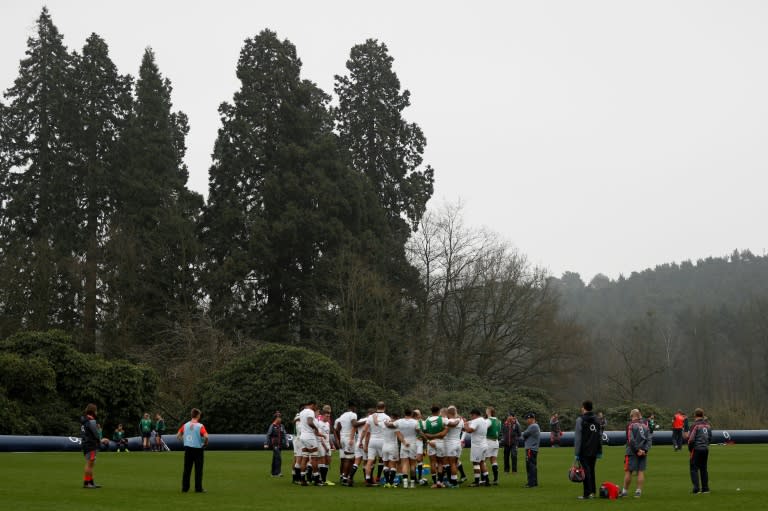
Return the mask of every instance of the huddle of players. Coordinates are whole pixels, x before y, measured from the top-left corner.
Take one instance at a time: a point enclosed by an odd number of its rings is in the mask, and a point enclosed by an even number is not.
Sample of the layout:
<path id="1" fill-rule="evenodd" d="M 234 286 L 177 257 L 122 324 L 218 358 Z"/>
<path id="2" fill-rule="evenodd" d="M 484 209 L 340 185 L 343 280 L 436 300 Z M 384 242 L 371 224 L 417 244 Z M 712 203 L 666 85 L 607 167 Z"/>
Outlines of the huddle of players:
<path id="1" fill-rule="evenodd" d="M 364 417 L 358 418 L 355 407 L 350 405 L 346 412 L 336 419 L 332 431 L 330 427 L 330 407 L 326 405 L 320 412 L 314 402 L 309 402 L 295 418 L 297 435 L 294 439 L 294 467 L 293 482 L 305 486 L 311 483 L 320 486 L 333 483 L 327 479 L 332 434 L 338 448 L 341 462 L 340 473 L 342 485 L 353 486 L 356 472 L 363 467 L 366 486 L 375 486 L 373 470 L 377 460 L 377 479 L 385 481 L 384 488 L 396 487 L 398 480 L 402 488 L 413 488 L 418 482 L 423 484 L 425 447 L 432 471 L 432 488 L 454 488 L 467 479 L 461 463 L 462 435 L 468 434 L 471 440 L 470 457 L 473 467 L 474 481 L 469 487 L 498 485 L 498 469 L 497 458 L 501 423 L 492 407 L 486 408 L 485 418 L 478 409 L 472 409 L 469 421 L 459 416 L 455 405 L 443 409 L 433 405 L 430 416 L 424 418 L 419 410 L 405 410 L 402 417 L 395 413 L 388 414 L 382 401 Z M 492 467 L 493 479 L 491 483 L 486 459 Z"/>

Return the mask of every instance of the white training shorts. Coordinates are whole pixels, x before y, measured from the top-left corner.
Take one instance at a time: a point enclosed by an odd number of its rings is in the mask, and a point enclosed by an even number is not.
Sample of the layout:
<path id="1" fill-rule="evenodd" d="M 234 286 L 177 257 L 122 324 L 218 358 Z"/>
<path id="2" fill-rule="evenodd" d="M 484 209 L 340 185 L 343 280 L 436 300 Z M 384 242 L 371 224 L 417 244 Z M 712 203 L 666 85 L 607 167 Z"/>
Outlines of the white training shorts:
<path id="1" fill-rule="evenodd" d="M 369 440 L 367 452 L 367 459 L 374 459 L 377 457 L 382 457 L 383 445 L 383 440 Z"/>
<path id="2" fill-rule="evenodd" d="M 298 435 L 294 435 L 293 438 L 293 448 L 294 456 L 298 457 L 302 457 L 302 453 L 303 443 L 301 442 L 301 438 Z"/>
<path id="3" fill-rule="evenodd" d="M 462 447 L 460 439 L 455 441 L 445 442 L 445 457 L 452 457 L 459 458 L 461 455 Z"/>
<path id="4" fill-rule="evenodd" d="M 340 459 L 354 459 L 356 455 L 355 453 L 356 449 L 355 446 L 355 442 L 347 442 L 341 446 L 338 451 Z"/>
<path id="5" fill-rule="evenodd" d="M 485 460 L 486 456 L 487 446 L 486 444 L 480 444 L 472 443 L 470 450 L 470 459 L 472 463 L 479 463 Z"/>
<path id="6" fill-rule="evenodd" d="M 357 458 L 364 460 L 367 460 L 367 453 L 362 446 L 358 443 L 355 446 L 355 450 L 354 457 Z"/>
<path id="7" fill-rule="evenodd" d="M 418 457 L 417 446 L 422 443 L 417 441 L 418 442 L 410 443 L 406 448 L 405 444 L 401 444 L 400 449 L 400 459 L 411 459 L 415 460 Z"/>
<path id="8" fill-rule="evenodd" d="M 381 458 L 382 456 L 383 461 L 387 462 L 392 461 L 397 461 L 399 460 L 397 443 L 384 443 L 382 449 L 382 453 Z"/>
<path id="9" fill-rule="evenodd" d="M 445 444 L 443 439 L 433 440 L 428 442 L 428 456 L 435 456 L 439 458 L 445 457 Z"/>
<path id="10" fill-rule="evenodd" d="M 317 453 L 319 446 L 319 439 L 314 435 L 306 435 L 301 439 L 302 447 L 302 455 L 307 456 L 312 455 L 317 457 Z"/>
<path id="11" fill-rule="evenodd" d="M 486 458 L 496 457 L 498 456 L 499 444 L 498 440 L 494 440 L 488 439 L 487 442 L 486 454 Z"/>

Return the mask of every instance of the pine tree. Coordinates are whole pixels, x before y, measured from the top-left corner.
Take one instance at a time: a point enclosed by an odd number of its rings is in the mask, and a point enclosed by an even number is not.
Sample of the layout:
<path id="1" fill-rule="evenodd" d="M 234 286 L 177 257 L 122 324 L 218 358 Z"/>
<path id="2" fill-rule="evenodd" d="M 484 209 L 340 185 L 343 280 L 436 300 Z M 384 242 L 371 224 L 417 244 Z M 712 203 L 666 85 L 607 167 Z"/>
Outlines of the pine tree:
<path id="1" fill-rule="evenodd" d="M 408 261 L 405 252 L 406 242 L 422 217 L 433 190 L 434 171 L 429 165 L 421 169 L 426 139 L 417 124 L 405 122 L 403 112 L 410 104 L 409 90 L 401 90 L 401 83 L 392 68 L 393 60 L 384 44 L 370 38 L 365 43 L 353 47 L 347 64 L 348 76 L 336 76 L 335 90 L 340 101 L 334 112 L 341 146 L 353 169 L 365 178 L 371 198 L 368 202 L 367 218 L 373 244 L 361 252 L 369 254 L 366 259 L 373 270 L 380 274 L 383 281 L 409 299 L 419 293 L 418 273 Z"/>
<path id="2" fill-rule="evenodd" d="M 75 259 L 78 228 L 77 178 L 74 169 L 73 137 L 76 127 L 72 57 L 64 46 L 62 36 L 53 23 L 47 9 L 43 9 L 38 19 L 36 34 L 28 39 L 27 57 L 21 61 L 18 78 L 5 94 L 8 103 L 4 110 L 0 136 L 2 152 L 0 175 L 0 282 L 0 314 L 3 318 L 0 335 L 22 328 L 46 329 L 55 326 L 71 329 L 79 324 L 82 310 L 79 273 Z"/>
<path id="3" fill-rule="evenodd" d="M 84 301 L 83 325 L 85 345 L 96 351 L 96 330 L 100 325 L 96 318 L 104 301 L 104 282 L 109 264 L 102 253 L 109 238 L 115 210 L 117 174 L 119 162 L 117 156 L 119 139 L 126 126 L 131 107 L 131 95 L 132 81 L 130 77 L 120 75 L 109 57 L 108 46 L 98 35 L 92 34 L 87 40 L 81 55 L 75 59 L 78 124 L 79 131 L 74 143 L 78 158 L 76 168 L 79 187 L 78 200 L 81 217 L 78 222 L 80 234 L 78 238 L 79 252 L 83 261 Z"/>
<path id="4" fill-rule="evenodd" d="M 115 198 L 116 215 L 107 256 L 114 262 L 115 270 L 108 283 L 110 290 L 109 302 L 110 326 L 118 345 L 113 348 L 118 351 L 128 349 L 132 343 L 149 344 L 156 342 L 184 316 L 195 311 L 197 304 L 195 223 L 202 205 L 202 198 L 186 188 L 188 171 L 183 161 L 188 124 L 186 114 L 172 111 L 170 80 L 162 78 L 151 49 L 147 49 L 144 54 L 135 88 L 134 106 L 120 146 L 120 170 Z"/>
<path id="5" fill-rule="evenodd" d="M 313 84 L 300 78 L 301 63 L 292 44 L 288 40 L 280 41 L 274 32 L 266 30 L 244 43 L 236 71 L 242 85 L 231 102 L 220 106 L 222 125 L 215 145 L 203 234 L 207 252 L 207 288 L 214 317 L 241 332 L 262 338 L 288 340 L 307 336 L 317 311 L 328 293 L 327 273 L 322 270 L 347 237 L 359 206 L 360 186 L 340 162 L 327 105 L 330 98 Z"/>
<path id="6" fill-rule="evenodd" d="M 341 339 L 364 338 L 371 346 L 362 351 L 356 367 L 381 367 L 387 374 L 372 375 L 380 384 L 386 377 L 407 378 L 407 372 L 402 369 L 412 365 L 401 347 L 404 339 L 416 340 L 423 335 L 413 318 L 411 305 L 422 292 L 417 272 L 407 259 L 405 251 L 406 242 L 422 217 L 433 191 L 434 172 L 430 166 L 422 167 L 425 138 L 418 125 L 404 121 L 403 113 L 410 104 L 410 92 L 401 89 L 400 81 L 392 68 L 393 59 L 384 44 L 369 40 L 352 48 L 347 65 L 348 75 L 336 77 L 335 91 L 339 102 L 334 115 L 343 153 L 353 170 L 365 180 L 366 208 L 363 216 L 366 234 L 358 238 L 362 243 L 356 248 L 355 271 L 346 272 L 340 267 L 339 294 L 345 297 L 345 305 L 335 308 L 335 326 Z M 355 273 L 368 276 L 362 281 L 372 287 L 366 291 L 359 289 Z M 358 310 L 374 311 L 362 316 Z"/>
<path id="7" fill-rule="evenodd" d="M 434 170 L 428 165 L 421 171 L 426 140 L 418 125 L 404 121 L 403 112 L 410 104 L 410 91 L 401 91 L 400 81 L 392 68 L 393 60 L 385 44 L 369 39 L 363 44 L 353 47 L 346 65 L 349 72 L 348 76 L 336 76 L 335 91 L 340 101 L 335 113 L 342 146 L 348 153 L 353 168 L 367 177 L 388 217 L 391 232 L 399 243 L 404 244 L 410 233 L 409 224 L 414 230 L 426 208 L 426 204 L 433 192 Z"/>

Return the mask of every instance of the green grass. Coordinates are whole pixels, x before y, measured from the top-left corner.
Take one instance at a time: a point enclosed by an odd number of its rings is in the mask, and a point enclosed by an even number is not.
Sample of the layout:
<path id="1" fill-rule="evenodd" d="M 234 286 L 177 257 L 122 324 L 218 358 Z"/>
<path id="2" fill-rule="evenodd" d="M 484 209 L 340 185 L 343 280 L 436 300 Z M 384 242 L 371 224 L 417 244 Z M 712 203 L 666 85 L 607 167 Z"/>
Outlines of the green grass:
<path id="1" fill-rule="evenodd" d="M 492 507 L 503 509 L 513 507 L 531 511 L 571 510 L 576 506 L 604 509 L 620 507 L 635 510 L 678 510 L 696 505 L 712 509 L 760 510 L 768 508 L 768 463 L 768 445 L 712 446 L 710 457 L 711 495 L 691 496 L 686 452 L 673 452 L 670 446 L 655 446 L 650 455 L 645 491 L 641 499 L 628 498 L 618 502 L 599 499 L 589 502 L 576 501 L 582 487 L 566 480 L 573 451 L 569 448 L 543 448 L 540 454 L 539 475 L 541 487 L 524 490 L 525 470 L 514 475 L 502 474 L 500 486 L 488 488 L 463 488 L 452 490 L 365 488 L 359 472 L 356 487 L 298 487 L 290 483 L 290 453 L 285 452 L 283 468 L 286 478 L 269 477 L 271 453 L 258 451 L 210 451 L 206 453 L 204 483 L 208 494 L 180 493 L 182 453 L 100 453 L 96 460 L 95 479 L 103 488 L 96 490 L 82 490 L 82 456 L 76 453 L 0 453 L 0 510 L 35 510 L 80 511 L 84 509 L 145 511 L 182 509 L 189 510 L 290 510 L 337 509 L 344 504 L 359 509 L 411 508 L 430 509 Z M 623 448 L 609 447 L 597 467 L 598 482 L 609 480 L 620 484 L 622 476 Z M 333 459 L 332 473 L 337 473 L 339 460 Z"/>

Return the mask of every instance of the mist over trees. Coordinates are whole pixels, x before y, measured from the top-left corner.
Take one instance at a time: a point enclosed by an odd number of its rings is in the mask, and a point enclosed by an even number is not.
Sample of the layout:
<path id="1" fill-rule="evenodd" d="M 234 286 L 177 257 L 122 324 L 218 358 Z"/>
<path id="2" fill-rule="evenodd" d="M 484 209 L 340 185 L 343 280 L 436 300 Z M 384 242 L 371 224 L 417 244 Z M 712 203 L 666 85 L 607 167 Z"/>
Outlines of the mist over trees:
<path id="1" fill-rule="evenodd" d="M 307 397 L 330 401 L 338 411 L 349 398 L 366 407 L 382 397 L 395 406 L 428 406 L 432 401 L 546 413 L 572 410 L 586 397 L 623 411 L 627 403 L 642 402 L 670 408 L 704 405 L 737 424 L 753 425 L 767 414 L 759 399 L 768 388 L 768 259 L 739 251 L 726 258 L 663 266 L 614 281 L 598 275 L 588 285 L 574 272 L 555 278 L 531 264 L 512 243 L 464 223 L 460 204 L 431 203 L 437 171 L 422 160 L 427 140 L 419 125 L 406 119 L 412 96 L 401 85 L 386 44 L 372 38 L 351 48 L 345 71 L 335 77 L 333 96 L 302 76 L 302 64 L 294 44 L 267 29 L 244 41 L 236 69 L 239 88 L 219 106 L 220 126 L 213 148 L 207 200 L 187 187 L 186 136 L 190 128 L 186 114 L 174 109 L 172 82 L 160 71 L 151 47 L 140 58 L 137 77 L 121 73 L 110 59 L 108 43 L 93 33 L 79 51 L 68 51 L 46 8 L 42 10 L 16 78 L 0 101 L 0 421 L 1 433 L 65 433 L 61 425 L 89 400 L 98 403 L 108 430 L 120 421 L 130 425 L 150 406 L 164 412 L 171 423 L 194 404 L 215 411 L 217 433 L 265 425 L 275 408 L 290 412 Z"/>
<path id="2" fill-rule="evenodd" d="M 762 421 L 768 413 L 761 397 L 768 389 L 768 294 L 765 284 L 768 280 L 768 257 L 755 255 L 748 251 L 735 251 L 729 256 L 662 265 L 612 281 L 599 274 L 587 285 L 578 274 L 567 273 L 550 281 L 563 297 L 563 315 L 577 318 L 586 329 L 590 338 L 586 355 L 593 370 L 589 372 L 589 392 L 601 401 L 633 401 L 639 399 L 671 408 L 690 408 L 707 402 L 710 410 L 732 420 L 755 425 Z"/>

